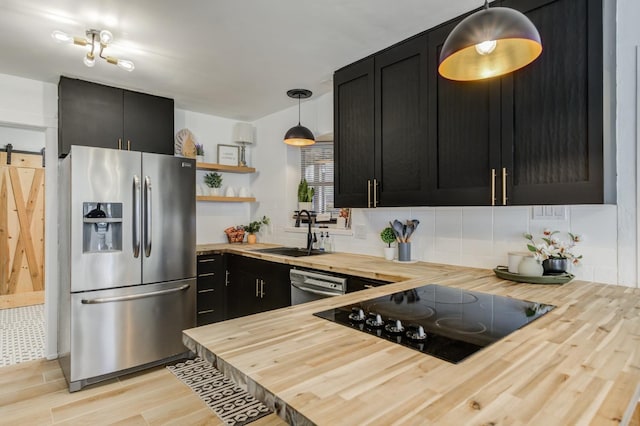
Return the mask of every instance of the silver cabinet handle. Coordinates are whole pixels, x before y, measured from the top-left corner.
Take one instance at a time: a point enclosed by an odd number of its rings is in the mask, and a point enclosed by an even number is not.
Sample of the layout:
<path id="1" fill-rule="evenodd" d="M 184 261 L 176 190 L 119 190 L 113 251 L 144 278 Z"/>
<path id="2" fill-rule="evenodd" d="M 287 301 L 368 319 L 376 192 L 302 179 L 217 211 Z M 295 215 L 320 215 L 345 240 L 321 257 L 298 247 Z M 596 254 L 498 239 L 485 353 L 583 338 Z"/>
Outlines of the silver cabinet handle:
<path id="1" fill-rule="evenodd" d="M 256 297 L 259 297 L 259 292 L 258 288 L 259 284 L 259 280 L 257 277 L 255 283 L 256 293 Z"/>
<path id="2" fill-rule="evenodd" d="M 291 283 L 292 286 L 300 290 L 318 295 L 327 296 L 338 296 L 342 295 L 342 293 L 334 292 L 330 292 L 326 291 L 318 290 L 303 286 L 300 286 L 293 283 Z"/>
<path id="3" fill-rule="evenodd" d="M 265 294 L 264 291 L 264 280 L 260 280 L 261 285 L 260 286 L 260 298 L 263 298 Z"/>
<path id="4" fill-rule="evenodd" d="M 134 174 L 133 181 L 133 216 L 132 220 L 133 224 L 133 252 L 134 258 L 138 258 L 140 253 L 140 187 L 140 180 L 138 176 Z"/>
<path id="5" fill-rule="evenodd" d="M 502 203 L 503 205 L 507 205 L 507 187 L 506 189 L 507 181 L 507 170 L 506 168 L 502 168 Z"/>
<path id="6" fill-rule="evenodd" d="M 213 262 L 217 259 L 213 258 L 210 258 L 206 259 L 200 259 L 199 258 L 198 263 L 206 263 Z"/>
<path id="7" fill-rule="evenodd" d="M 96 304 L 114 302 L 123 301 L 127 301 L 162 295 L 178 292 L 188 289 L 190 286 L 188 283 L 179 287 L 171 289 L 155 291 L 144 293 L 125 296 L 112 297 L 89 299 L 82 299 L 81 302 L 83 304 Z"/>
<path id="8" fill-rule="evenodd" d="M 205 289 L 201 290 L 198 290 L 198 292 L 199 294 L 204 293 L 212 292 L 215 290 L 213 289 Z"/>
<path id="9" fill-rule="evenodd" d="M 200 277 L 204 277 L 213 276 L 216 274 L 212 272 L 213 273 L 207 273 L 199 274 L 196 276 Z"/>
<path id="10" fill-rule="evenodd" d="M 214 311 L 213 309 L 209 309 L 211 310 L 198 311 L 198 314 L 202 314 L 213 313 Z"/>
<path id="11" fill-rule="evenodd" d="M 378 185 L 377 179 L 374 178 L 373 181 L 373 207 L 376 208 L 378 203 L 377 199 Z"/>
<path id="12" fill-rule="evenodd" d="M 149 257 L 151 253 L 152 245 L 151 233 L 152 231 L 152 211 L 151 188 L 151 182 L 149 176 L 145 176 L 145 205 L 144 209 L 145 217 L 145 228 L 144 232 L 145 246 L 145 256 Z"/>
<path id="13" fill-rule="evenodd" d="M 371 180 L 367 180 L 367 208 L 370 208 L 371 206 Z"/>
<path id="14" fill-rule="evenodd" d="M 127 150 L 130 151 L 131 144 L 130 140 L 127 140 Z"/>
<path id="15" fill-rule="evenodd" d="M 225 286 L 228 286 L 229 284 L 229 276 L 230 274 L 228 270 L 225 270 Z"/>
<path id="16" fill-rule="evenodd" d="M 495 186 L 496 173 L 496 169 L 492 168 L 491 171 L 491 206 L 495 206 L 496 199 Z"/>
<path id="17" fill-rule="evenodd" d="M 121 150 L 122 148 L 122 138 L 118 138 L 118 150 Z"/>

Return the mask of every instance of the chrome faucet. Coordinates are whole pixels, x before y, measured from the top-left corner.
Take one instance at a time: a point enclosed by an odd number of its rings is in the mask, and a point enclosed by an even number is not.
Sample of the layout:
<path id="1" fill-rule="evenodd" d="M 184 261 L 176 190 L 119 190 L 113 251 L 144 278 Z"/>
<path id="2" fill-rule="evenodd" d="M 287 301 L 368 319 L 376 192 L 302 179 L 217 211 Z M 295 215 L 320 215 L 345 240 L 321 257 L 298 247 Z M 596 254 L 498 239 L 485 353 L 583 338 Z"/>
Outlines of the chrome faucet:
<path id="1" fill-rule="evenodd" d="M 296 223 L 300 223 L 302 213 L 306 213 L 308 221 L 307 243 L 307 248 L 306 246 L 307 254 L 311 254 L 312 244 L 311 219 L 311 214 L 306 210 L 299 210 L 297 218 Z"/>

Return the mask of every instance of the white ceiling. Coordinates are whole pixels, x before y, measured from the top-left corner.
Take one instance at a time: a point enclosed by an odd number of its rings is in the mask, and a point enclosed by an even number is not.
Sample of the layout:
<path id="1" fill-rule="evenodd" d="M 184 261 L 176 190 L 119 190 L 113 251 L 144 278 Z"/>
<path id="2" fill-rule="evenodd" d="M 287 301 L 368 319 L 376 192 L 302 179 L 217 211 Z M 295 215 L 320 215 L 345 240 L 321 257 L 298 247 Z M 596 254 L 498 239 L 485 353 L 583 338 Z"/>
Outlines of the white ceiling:
<path id="1" fill-rule="evenodd" d="M 299 87 L 312 90 L 315 96 L 330 92 L 332 74 L 336 69 L 481 5 L 481 0 L 130 0 L 58 0 L 0 0 L 0 72 L 57 84 L 60 74 L 174 98 L 176 107 L 239 120 L 250 121 L 294 105 L 297 101 L 286 97 L 286 90 Z M 114 42 L 105 53 L 132 60 L 137 68 L 131 74 L 99 59 L 93 69 L 82 64 L 83 47 L 55 43 L 50 34 L 57 29 L 81 37 L 88 28 L 107 29 L 114 34 Z"/>

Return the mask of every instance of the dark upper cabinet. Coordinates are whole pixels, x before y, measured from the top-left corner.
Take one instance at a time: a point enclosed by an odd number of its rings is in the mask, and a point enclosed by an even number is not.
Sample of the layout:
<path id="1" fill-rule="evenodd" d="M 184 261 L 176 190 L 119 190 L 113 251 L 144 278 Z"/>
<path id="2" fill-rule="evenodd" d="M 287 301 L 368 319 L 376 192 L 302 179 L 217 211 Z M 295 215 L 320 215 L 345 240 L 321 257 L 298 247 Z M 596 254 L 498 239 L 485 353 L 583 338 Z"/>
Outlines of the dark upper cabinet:
<path id="1" fill-rule="evenodd" d="M 459 21 L 455 21 L 429 32 L 429 77 L 428 112 L 429 131 L 428 144 L 429 149 L 428 158 L 424 160 L 429 166 L 429 192 L 430 204 L 441 205 L 491 205 L 492 183 L 491 178 L 492 172 L 498 172 L 500 165 L 500 118 L 499 79 L 468 82 L 451 81 L 440 76 L 437 71 L 441 48 L 448 35 Z"/>
<path id="2" fill-rule="evenodd" d="M 542 55 L 531 64 L 503 77 L 474 82 L 455 82 L 440 77 L 437 71 L 442 44 L 460 19 L 444 24 L 385 50 L 368 59 L 337 71 L 335 75 L 335 119 L 336 169 L 346 177 L 346 182 L 336 180 L 336 206 L 353 207 L 374 207 L 373 191 L 367 191 L 367 180 L 377 184 L 377 206 L 436 205 L 484 205 L 575 204 L 604 202 L 603 149 L 603 81 L 602 0 L 503 0 L 500 5 L 520 10 L 530 18 L 539 30 L 543 45 Z M 351 99 L 355 105 L 350 109 L 341 92 L 346 81 L 353 83 L 355 79 L 342 78 L 358 68 L 362 95 Z M 372 160 L 369 139 L 371 96 L 373 100 L 374 155 Z M 348 190 L 359 191 L 356 198 L 345 196 Z M 374 175 L 370 174 L 370 160 L 374 166 Z M 374 86 L 368 86 L 373 71 Z M 359 116 L 352 114 L 354 108 L 361 112 Z M 358 140 L 347 148 L 342 146 Z"/>
<path id="3" fill-rule="evenodd" d="M 334 79 L 334 183 L 334 203 L 336 207 L 342 206 L 351 207 L 367 207 L 371 202 L 370 186 L 375 173 L 374 132 L 374 65 L 373 58 L 368 58 L 335 72 Z"/>
<path id="4" fill-rule="evenodd" d="M 404 42 L 375 56 L 374 60 L 375 66 L 375 187 L 375 207 L 384 206 L 400 206 L 421 205 L 427 202 L 427 189 L 430 166 L 426 161 L 427 155 L 427 94 L 428 73 L 427 36 L 423 35 Z"/>
<path id="5" fill-rule="evenodd" d="M 160 97 L 65 77 L 61 77 L 59 84 L 59 155 L 63 156 L 69 153 L 71 145 L 80 145 L 149 152 L 173 155 L 174 149 L 174 103 L 172 99 Z"/>
<path id="6" fill-rule="evenodd" d="M 233 318 L 288 306 L 291 304 L 289 271 L 291 266 L 235 255 L 227 255 L 227 269 L 229 273 L 227 284 L 227 318 Z"/>
<path id="7" fill-rule="evenodd" d="M 604 202 L 603 161 L 603 127 L 602 2 L 598 0 L 511 0 L 502 2 L 504 6 L 515 8 L 525 13 L 537 27 L 543 43 L 543 51 L 540 57 L 527 67 L 502 78 L 502 165 L 507 171 L 507 204 L 559 204 L 600 203 Z"/>
<path id="8" fill-rule="evenodd" d="M 337 71 L 334 77 L 334 147 L 336 168 L 335 206 L 362 207 L 403 206 L 419 204 L 425 201 L 425 191 L 428 180 L 428 169 L 423 161 L 426 157 L 427 91 L 427 36 L 419 36 L 378 54 Z"/>

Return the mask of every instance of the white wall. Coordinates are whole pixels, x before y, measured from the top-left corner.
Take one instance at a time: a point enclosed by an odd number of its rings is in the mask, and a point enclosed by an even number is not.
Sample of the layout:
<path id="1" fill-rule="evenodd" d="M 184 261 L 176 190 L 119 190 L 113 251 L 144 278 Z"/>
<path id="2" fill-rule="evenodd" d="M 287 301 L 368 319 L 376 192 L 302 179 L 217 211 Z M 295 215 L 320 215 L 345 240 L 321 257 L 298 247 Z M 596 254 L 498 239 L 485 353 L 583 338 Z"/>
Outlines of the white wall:
<path id="1" fill-rule="evenodd" d="M 38 152 L 42 145 L 46 147 L 45 188 L 45 304 L 45 355 L 49 358 L 55 358 L 57 354 L 57 316 L 58 294 L 57 219 L 58 215 L 57 188 L 57 85 L 13 76 L 0 74 L 0 147 L 11 141 L 15 149 Z"/>
<path id="2" fill-rule="evenodd" d="M 249 220 L 249 203 L 231 203 L 198 201 L 196 205 L 197 225 L 197 244 L 214 243 L 227 241 L 223 230 L 230 226 L 247 224 Z M 232 128 L 237 121 L 185 110 L 175 109 L 175 131 L 185 128 L 189 129 L 194 135 L 197 142 L 203 144 L 205 155 L 205 162 L 217 163 L 217 145 L 235 145 L 232 141 Z M 223 180 L 222 187 L 223 192 L 231 186 L 237 195 L 241 187 L 251 188 L 250 175 L 229 173 L 222 173 Z M 198 184 L 203 183 L 204 175 L 208 172 L 202 171 L 196 171 L 196 179 Z M 251 150 L 250 147 L 247 151 L 247 162 L 251 166 Z"/>

